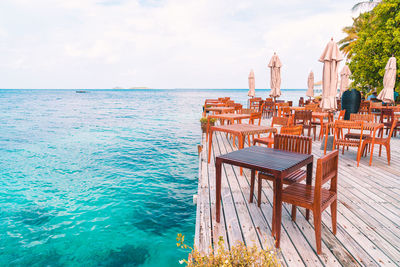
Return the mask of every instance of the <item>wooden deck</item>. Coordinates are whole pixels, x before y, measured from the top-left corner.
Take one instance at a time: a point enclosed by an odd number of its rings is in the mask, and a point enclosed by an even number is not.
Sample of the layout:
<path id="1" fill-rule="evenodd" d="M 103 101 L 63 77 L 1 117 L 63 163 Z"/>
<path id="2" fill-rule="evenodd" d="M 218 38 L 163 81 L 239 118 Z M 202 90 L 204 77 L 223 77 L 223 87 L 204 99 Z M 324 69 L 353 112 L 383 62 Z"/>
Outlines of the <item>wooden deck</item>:
<path id="1" fill-rule="evenodd" d="M 331 231 L 330 208 L 323 213 L 322 238 L 322 254 L 318 256 L 316 252 L 314 231 L 311 217 L 309 221 L 305 221 L 305 210 L 299 208 L 296 222 L 291 221 L 290 215 L 291 207 L 283 204 L 281 248 L 277 253 L 283 265 L 294 266 L 358 266 L 400 266 L 400 137 L 392 139 L 391 147 L 392 153 L 391 166 L 387 165 L 385 148 L 383 148 L 382 157 L 378 157 L 378 149 L 375 150 L 372 166 L 368 166 L 369 156 L 361 159 L 360 167 L 356 167 L 356 151 L 353 147 L 339 157 L 338 207 L 338 227 L 336 237 Z M 245 169 L 242 177 L 239 173 L 239 168 L 228 165 L 223 165 L 222 172 L 222 204 L 221 223 L 215 223 L 215 167 L 213 159 L 217 155 L 228 153 L 234 149 L 230 140 L 223 134 L 216 132 L 213 138 L 212 157 L 211 163 L 207 164 L 207 147 L 204 134 L 202 140 L 203 149 L 199 156 L 199 180 L 197 204 L 197 215 L 195 239 L 195 246 L 201 250 L 207 252 L 212 244 L 216 244 L 220 235 L 224 238 L 227 248 L 240 241 L 248 245 L 254 244 L 262 248 L 273 247 L 274 240 L 271 236 L 272 202 L 272 192 L 271 185 L 268 181 L 263 181 L 263 192 L 261 209 L 256 206 L 256 194 L 254 203 L 249 203 L 250 171 Z M 322 156 L 323 152 L 320 148 L 320 141 L 313 141 L 314 165 L 314 178 L 315 174 L 316 159 Z M 269 120 L 264 120 L 262 124 L 269 125 Z"/>

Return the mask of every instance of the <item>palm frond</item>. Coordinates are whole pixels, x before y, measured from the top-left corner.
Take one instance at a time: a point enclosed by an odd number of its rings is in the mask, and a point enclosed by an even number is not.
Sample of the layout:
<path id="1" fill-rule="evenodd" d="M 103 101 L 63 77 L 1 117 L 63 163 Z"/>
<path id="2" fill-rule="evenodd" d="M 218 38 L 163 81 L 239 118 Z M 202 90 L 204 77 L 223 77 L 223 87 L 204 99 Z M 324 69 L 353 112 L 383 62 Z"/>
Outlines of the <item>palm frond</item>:
<path id="1" fill-rule="evenodd" d="M 367 1 L 363 1 L 356 4 L 352 7 L 352 12 L 355 12 L 364 10 L 364 12 L 370 11 L 371 10 L 378 5 L 381 1 L 382 0 L 375 0 L 377 1 L 371 0 Z"/>

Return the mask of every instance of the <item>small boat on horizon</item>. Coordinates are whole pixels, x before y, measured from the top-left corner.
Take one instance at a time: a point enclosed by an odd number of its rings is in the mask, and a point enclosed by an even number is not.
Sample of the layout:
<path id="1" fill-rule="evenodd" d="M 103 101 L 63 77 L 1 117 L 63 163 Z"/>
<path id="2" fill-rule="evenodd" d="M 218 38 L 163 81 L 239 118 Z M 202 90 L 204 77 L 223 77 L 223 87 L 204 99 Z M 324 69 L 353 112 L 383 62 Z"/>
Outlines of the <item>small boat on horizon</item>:
<path id="1" fill-rule="evenodd" d="M 76 93 L 88 93 L 88 91 L 81 90 L 77 90 Z"/>

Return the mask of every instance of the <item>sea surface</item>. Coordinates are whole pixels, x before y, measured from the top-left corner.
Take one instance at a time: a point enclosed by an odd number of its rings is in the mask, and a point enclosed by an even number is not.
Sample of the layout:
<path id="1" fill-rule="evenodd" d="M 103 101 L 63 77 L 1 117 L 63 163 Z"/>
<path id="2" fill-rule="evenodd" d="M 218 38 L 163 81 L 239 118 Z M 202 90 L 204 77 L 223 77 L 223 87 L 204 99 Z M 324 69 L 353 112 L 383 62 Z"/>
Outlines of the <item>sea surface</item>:
<path id="1" fill-rule="evenodd" d="M 197 192 L 198 169 L 197 145 L 202 141 L 199 122 L 205 98 L 227 96 L 246 105 L 247 101 L 247 90 L 199 90 L 90 90 L 85 93 L 77 93 L 73 90 L 0 90 L 0 266 L 179 266 L 179 260 L 187 257 L 187 251 L 176 248 L 176 233 L 183 233 L 189 245 L 193 244 L 195 225 L 196 207 L 193 203 L 193 195 Z M 281 99 L 298 101 L 298 97 L 305 95 L 305 90 L 283 90 Z M 257 90 L 257 95 L 265 98 L 269 91 Z"/>

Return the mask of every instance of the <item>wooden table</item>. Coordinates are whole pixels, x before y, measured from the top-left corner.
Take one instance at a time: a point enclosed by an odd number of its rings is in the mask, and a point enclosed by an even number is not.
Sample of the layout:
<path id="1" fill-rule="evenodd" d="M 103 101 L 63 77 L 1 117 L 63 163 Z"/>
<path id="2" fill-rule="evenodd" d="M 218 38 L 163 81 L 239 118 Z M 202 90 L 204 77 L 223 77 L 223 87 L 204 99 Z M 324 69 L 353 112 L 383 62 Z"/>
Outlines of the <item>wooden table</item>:
<path id="1" fill-rule="evenodd" d="M 216 171 L 216 221 L 220 223 L 221 197 L 221 171 L 222 163 L 228 164 L 251 169 L 251 188 L 254 189 L 255 177 L 255 171 L 266 172 L 271 174 L 275 177 L 274 198 L 274 211 L 275 217 L 273 221 L 272 233 L 276 239 L 276 247 L 279 248 L 280 244 L 281 217 L 282 215 L 282 181 L 284 177 L 294 171 L 299 169 L 304 166 L 307 166 L 307 174 L 306 183 L 311 185 L 312 181 L 313 159 L 313 155 L 296 153 L 258 146 L 253 146 L 216 157 L 215 163 Z M 254 192 L 250 192 L 250 202 L 252 202 Z M 310 214 L 308 210 L 306 214 Z"/>
<path id="2" fill-rule="evenodd" d="M 364 122 L 363 125 L 363 130 L 371 131 L 370 132 L 372 137 L 376 136 L 376 132 L 379 128 L 383 126 L 383 123 L 368 122 Z M 330 128 L 334 128 L 335 122 L 330 122 L 326 124 L 325 135 L 324 154 L 325 155 L 326 155 L 327 143 L 328 136 Z M 333 147 L 332 149 L 334 149 Z"/>
<path id="3" fill-rule="evenodd" d="M 207 107 L 206 106 L 205 111 L 210 111 L 215 112 L 220 114 L 227 113 L 235 111 L 235 108 L 233 107 Z"/>
<path id="4" fill-rule="evenodd" d="M 224 113 L 226 114 L 209 115 L 207 119 L 208 119 L 207 124 L 207 128 L 206 141 L 208 141 L 208 138 L 210 126 L 210 119 L 214 118 L 216 119 L 220 119 L 221 121 L 221 125 L 224 125 L 224 120 L 228 120 L 231 124 L 234 124 L 234 120 L 239 121 L 240 124 L 241 122 L 241 120 L 244 119 L 248 119 L 252 116 L 249 114 L 242 114 L 228 113 Z"/>
<path id="5" fill-rule="evenodd" d="M 210 163 L 212 144 L 212 136 L 214 131 L 229 133 L 237 137 L 238 137 L 239 143 L 239 149 L 242 149 L 244 147 L 245 137 L 251 135 L 267 133 L 273 132 L 274 133 L 276 132 L 276 128 L 268 126 L 263 126 L 248 124 L 232 124 L 230 125 L 224 125 L 214 126 L 210 127 L 209 132 L 209 144 L 208 159 L 208 163 Z"/>
<path id="6" fill-rule="evenodd" d="M 305 107 L 290 107 L 291 110 L 296 111 L 304 111 L 305 109 Z"/>

